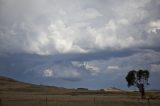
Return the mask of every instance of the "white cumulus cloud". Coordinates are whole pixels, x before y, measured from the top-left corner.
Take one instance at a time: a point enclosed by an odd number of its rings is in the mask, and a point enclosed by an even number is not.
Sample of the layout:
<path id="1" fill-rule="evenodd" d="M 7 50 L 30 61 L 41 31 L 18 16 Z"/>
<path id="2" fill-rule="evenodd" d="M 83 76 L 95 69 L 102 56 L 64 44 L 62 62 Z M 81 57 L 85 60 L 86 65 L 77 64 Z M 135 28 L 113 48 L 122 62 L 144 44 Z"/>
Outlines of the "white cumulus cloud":
<path id="1" fill-rule="evenodd" d="M 151 72 L 160 72 L 160 64 L 152 64 L 151 67 Z"/>
<path id="2" fill-rule="evenodd" d="M 97 17 L 101 16 L 103 15 L 96 10 L 97 9 L 92 8 L 88 8 L 80 12 L 80 16 L 85 19 L 93 19 Z"/>
<path id="3" fill-rule="evenodd" d="M 160 20 L 156 20 L 158 21 L 153 21 L 149 23 L 149 27 L 148 32 L 152 32 L 156 34 L 158 33 L 158 29 L 160 32 Z"/>
<path id="4" fill-rule="evenodd" d="M 111 69 L 115 70 L 119 69 L 119 66 L 109 66 L 106 68 L 113 70 Z"/>
<path id="5" fill-rule="evenodd" d="M 50 55 L 70 53 L 85 53 L 94 52 L 98 50 L 118 50 L 127 48 L 142 47 L 152 47 L 156 46 L 159 41 L 159 20 L 156 14 L 159 8 L 152 9 L 155 5 L 159 5 L 157 1 L 145 0 L 137 1 L 139 0 L 126 0 L 117 2 L 109 1 L 111 0 L 101 2 L 97 0 L 80 1 L 68 0 L 70 1 L 60 0 L 62 1 L 37 0 L 33 1 L 23 0 L 20 3 L 18 0 L 10 1 L 5 0 L 1 0 L 0 9 L 0 54 L 11 53 L 24 53 L 44 55 Z M 148 30 L 155 33 L 153 36 L 149 33 L 147 33 Z M 150 11 L 155 14 L 149 14 Z M 106 5 L 102 4 L 105 3 Z"/>
<path id="6" fill-rule="evenodd" d="M 43 71 L 43 76 L 46 77 L 53 77 L 53 75 L 54 75 L 52 70 L 51 69 L 47 69 Z"/>

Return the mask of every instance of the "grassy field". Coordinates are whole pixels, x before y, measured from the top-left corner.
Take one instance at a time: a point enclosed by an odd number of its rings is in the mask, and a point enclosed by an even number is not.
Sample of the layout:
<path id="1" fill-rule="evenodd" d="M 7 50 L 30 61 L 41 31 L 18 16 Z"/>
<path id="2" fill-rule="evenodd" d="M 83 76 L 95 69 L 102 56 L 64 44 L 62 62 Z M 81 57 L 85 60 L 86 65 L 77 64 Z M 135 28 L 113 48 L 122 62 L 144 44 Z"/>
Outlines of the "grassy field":
<path id="1" fill-rule="evenodd" d="M 4 77 L 0 77 L 0 106 L 160 106 L 160 92 L 158 91 L 151 91 L 146 93 L 148 99 L 140 99 L 140 97 L 139 92 L 128 92 L 124 91 L 118 92 L 106 92 L 102 91 L 84 90 L 67 89 L 53 86 L 36 85 L 17 81 L 9 78 Z"/>
<path id="2" fill-rule="evenodd" d="M 49 94 L 29 93 L 17 93 L 13 92 L 7 93 L 1 93 L 0 97 L 1 99 L 1 106 L 160 106 L 160 99 L 155 96 L 155 95 L 160 95 L 160 93 L 159 92 L 153 93 L 148 93 L 148 95 L 152 95 L 152 98 L 148 99 L 140 99 L 139 94 L 136 92 L 113 92 L 98 92 L 94 91 L 92 92 L 73 92 L 69 94 L 57 95 L 52 94 L 48 95 Z M 156 97 L 155 99 L 154 96 Z"/>

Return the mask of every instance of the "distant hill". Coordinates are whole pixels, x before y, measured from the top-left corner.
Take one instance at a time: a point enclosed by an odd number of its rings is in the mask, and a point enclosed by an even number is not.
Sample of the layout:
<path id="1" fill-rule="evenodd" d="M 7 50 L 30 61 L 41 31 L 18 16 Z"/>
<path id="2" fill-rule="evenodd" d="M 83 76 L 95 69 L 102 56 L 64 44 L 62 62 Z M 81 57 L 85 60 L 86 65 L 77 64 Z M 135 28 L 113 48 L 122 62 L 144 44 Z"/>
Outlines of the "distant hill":
<path id="1" fill-rule="evenodd" d="M 104 91 L 108 91 L 115 92 L 123 92 L 124 90 L 119 89 L 115 87 L 110 87 L 105 89 L 104 90 Z"/>
<path id="2" fill-rule="evenodd" d="M 36 93 L 34 92 L 39 93 L 44 93 L 59 94 L 63 94 L 71 91 L 73 90 L 59 87 L 52 86 L 38 85 L 27 83 L 15 80 L 16 79 L 7 78 L 9 77 L 0 76 L 0 92 L 23 92 L 23 93 L 25 92 Z"/>

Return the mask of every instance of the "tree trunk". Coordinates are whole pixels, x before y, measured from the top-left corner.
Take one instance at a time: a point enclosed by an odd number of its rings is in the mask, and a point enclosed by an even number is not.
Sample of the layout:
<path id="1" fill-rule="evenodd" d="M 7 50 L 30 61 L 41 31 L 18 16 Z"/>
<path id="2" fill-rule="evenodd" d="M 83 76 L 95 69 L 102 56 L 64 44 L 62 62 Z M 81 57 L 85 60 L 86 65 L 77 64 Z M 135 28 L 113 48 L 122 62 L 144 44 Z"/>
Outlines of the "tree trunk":
<path id="1" fill-rule="evenodd" d="M 141 98 L 144 99 L 145 97 L 145 92 L 144 85 L 142 84 L 138 84 L 137 86 L 139 89 L 140 95 L 141 93 Z"/>

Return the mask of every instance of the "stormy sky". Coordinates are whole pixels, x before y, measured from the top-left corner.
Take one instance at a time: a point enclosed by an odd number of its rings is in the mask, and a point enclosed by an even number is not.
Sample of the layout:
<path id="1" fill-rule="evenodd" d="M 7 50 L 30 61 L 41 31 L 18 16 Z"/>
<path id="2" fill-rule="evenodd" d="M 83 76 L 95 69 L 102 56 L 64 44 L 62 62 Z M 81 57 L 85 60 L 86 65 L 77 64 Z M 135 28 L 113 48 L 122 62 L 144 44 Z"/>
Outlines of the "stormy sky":
<path id="1" fill-rule="evenodd" d="M 62 87 L 73 88 L 82 87 L 94 89 L 106 88 L 112 86 L 124 89 L 127 89 L 127 84 L 125 80 L 125 77 L 128 72 L 133 69 L 137 70 L 142 69 L 146 69 L 150 71 L 150 84 L 148 88 L 160 89 L 160 13 L 159 15 L 160 7 L 160 0 L 82 0 L 0 0 L 0 75 L 6 76 L 27 82 L 38 84 L 53 85 Z"/>

